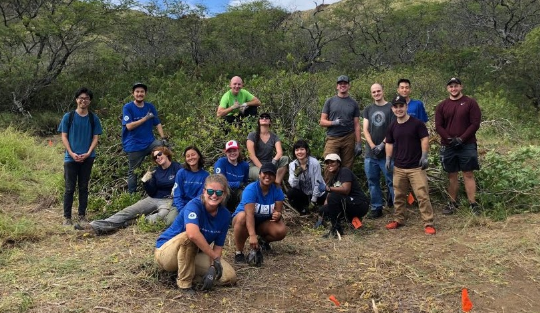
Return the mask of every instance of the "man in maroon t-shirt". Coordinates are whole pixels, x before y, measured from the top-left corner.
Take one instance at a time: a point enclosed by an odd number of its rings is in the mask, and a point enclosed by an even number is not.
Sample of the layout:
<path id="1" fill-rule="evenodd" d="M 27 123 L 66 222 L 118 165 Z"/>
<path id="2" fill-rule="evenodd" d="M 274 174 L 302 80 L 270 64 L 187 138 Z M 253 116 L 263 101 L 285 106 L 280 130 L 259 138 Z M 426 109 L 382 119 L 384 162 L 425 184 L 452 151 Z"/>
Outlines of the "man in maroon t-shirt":
<path id="1" fill-rule="evenodd" d="M 386 163 L 387 170 L 391 170 L 391 157 L 394 157 L 393 181 L 394 193 L 394 204 L 395 212 L 393 221 L 386 225 L 386 229 L 395 229 L 403 225 L 406 218 L 406 203 L 408 194 L 411 187 L 418 201 L 420 213 L 424 223 L 425 233 L 431 235 L 435 234 L 436 230 L 433 226 L 433 209 L 430 201 L 427 175 L 425 170 L 428 168 L 429 138 L 428 131 L 424 123 L 420 120 L 411 116 L 406 112 L 408 108 L 406 98 L 398 95 L 392 100 L 392 110 L 396 118 L 388 128 L 385 141 Z"/>
<path id="2" fill-rule="evenodd" d="M 458 174 L 461 171 L 463 175 L 465 190 L 470 204 L 471 211 L 475 214 L 480 214 L 480 209 L 475 199 L 476 187 L 473 170 L 479 170 L 478 156 L 475 132 L 479 129 L 481 118 L 481 112 L 477 102 L 473 99 L 462 94 L 462 86 L 461 81 L 457 78 L 451 78 L 447 84 L 447 89 L 449 97 L 440 103 L 436 108 L 435 119 L 436 130 L 441 138 L 441 144 L 440 157 L 443 168 L 448 174 L 449 181 L 448 192 L 450 199 L 448 206 L 443 209 L 442 213 L 448 215 L 453 214 L 457 209 L 457 195 L 459 187 Z"/>

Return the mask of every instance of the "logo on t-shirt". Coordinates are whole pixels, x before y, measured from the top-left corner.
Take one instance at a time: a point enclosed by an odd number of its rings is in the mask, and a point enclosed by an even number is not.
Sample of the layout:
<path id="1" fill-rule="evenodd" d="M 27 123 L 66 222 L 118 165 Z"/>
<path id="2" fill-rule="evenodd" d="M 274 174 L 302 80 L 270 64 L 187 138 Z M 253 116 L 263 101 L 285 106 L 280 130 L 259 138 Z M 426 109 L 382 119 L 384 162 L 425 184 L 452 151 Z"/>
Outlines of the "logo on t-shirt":
<path id="1" fill-rule="evenodd" d="M 188 219 L 191 219 L 192 220 L 197 218 L 197 214 L 193 212 L 191 212 L 190 214 L 189 212 Z"/>
<path id="2" fill-rule="evenodd" d="M 128 121 L 129 120 L 129 116 L 125 115 L 127 116 L 124 116 L 124 121 Z"/>
<path id="3" fill-rule="evenodd" d="M 215 173 L 218 174 L 222 173 L 221 172 L 221 170 L 219 167 L 215 169 Z"/>

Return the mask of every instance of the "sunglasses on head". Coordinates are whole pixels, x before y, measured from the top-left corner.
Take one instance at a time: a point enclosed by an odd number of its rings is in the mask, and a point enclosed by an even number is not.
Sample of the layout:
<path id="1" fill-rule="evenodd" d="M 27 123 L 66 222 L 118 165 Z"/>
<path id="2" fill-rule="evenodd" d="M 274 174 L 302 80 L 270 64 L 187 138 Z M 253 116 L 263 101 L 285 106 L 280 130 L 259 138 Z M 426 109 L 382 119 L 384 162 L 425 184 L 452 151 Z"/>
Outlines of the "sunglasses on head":
<path id="1" fill-rule="evenodd" d="M 206 189 L 207 194 L 210 196 L 212 196 L 215 192 L 216 196 L 221 197 L 223 195 L 224 191 L 222 190 Z"/>
<path id="2" fill-rule="evenodd" d="M 161 152 L 159 152 L 153 156 L 154 159 L 158 159 L 156 158 L 159 157 L 163 155 L 163 152 L 159 151 Z"/>

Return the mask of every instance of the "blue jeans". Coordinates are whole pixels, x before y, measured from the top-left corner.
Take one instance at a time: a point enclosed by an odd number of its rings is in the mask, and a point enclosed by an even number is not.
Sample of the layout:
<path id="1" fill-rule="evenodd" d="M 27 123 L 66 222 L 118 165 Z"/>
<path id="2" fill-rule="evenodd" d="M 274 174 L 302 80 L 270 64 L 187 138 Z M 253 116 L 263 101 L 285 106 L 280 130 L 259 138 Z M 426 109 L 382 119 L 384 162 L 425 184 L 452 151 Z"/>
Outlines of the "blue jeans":
<path id="1" fill-rule="evenodd" d="M 371 198 L 371 209 L 373 210 L 378 209 L 383 207 L 383 196 L 380 184 L 380 176 L 381 170 L 384 175 L 387 186 L 391 197 L 388 201 L 393 203 L 394 196 L 392 171 L 387 171 L 385 166 L 386 160 L 384 159 L 365 158 L 364 163 L 365 171 L 368 183 L 369 190 Z M 393 168 L 393 159 L 391 162 L 391 168 Z"/>
<path id="2" fill-rule="evenodd" d="M 129 163 L 128 176 L 127 180 L 128 182 L 128 189 L 129 193 L 135 193 L 137 188 L 137 176 L 134 172 L 136 168 L 140 166 L 146 156 L 149 155 L 154 148 L 162 145 L 162 141 L 158 140 L 154 140 L 146 149 L 140 151 L 128 152 L 127 153 Z"/>
<path id="3" fill-rule="evenodd" d="M 83 162 L 64 162 L 64 169 L 65 187 L 63 208 L 65 218 L 71 219 L 72 215 L 72 207 L 76 185 L 78 182 L 79 197 L 78 216 L 85 216 L 88 202 L 88 188 L 92 167 L 95 159 L 89 157 Z"/>

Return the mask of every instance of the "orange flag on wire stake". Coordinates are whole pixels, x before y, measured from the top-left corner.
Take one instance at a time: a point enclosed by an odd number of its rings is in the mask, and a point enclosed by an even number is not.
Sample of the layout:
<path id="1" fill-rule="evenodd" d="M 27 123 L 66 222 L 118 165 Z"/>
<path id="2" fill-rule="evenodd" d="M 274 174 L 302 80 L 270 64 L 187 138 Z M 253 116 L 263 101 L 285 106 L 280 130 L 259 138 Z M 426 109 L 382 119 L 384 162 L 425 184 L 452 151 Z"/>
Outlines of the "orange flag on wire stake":
<path id="1" fill-rule="evenodd" d="M 334 295 L 330 295 L 329 298 L 329 300 L 333 302 L 335 305 L 339 307 L 340 306 L 340 302 L 338 301 Z"/>
<path id="2" fill-rule="evenodd" d="M 465 288 L 463 288 L 462 291 L 462 310 L 465 312 L 470 312 L 473 306 L 473 305 L 468 295 L 468 290 Z"/>
<path id="3" fill-rule="evenodd" d="M 407 198 L 407 201 L 409 205 L 412 205 L 413 204 L 415 200 L 413 195 L 412 192 L 410 192 Z"/>
<path id="4" fill-rule="evenodd" d="M 354 217 L 352 220 L 352 224 L 356 230 L 362 226 L 362 222 L 361 221 L 358 217 Z"/>

